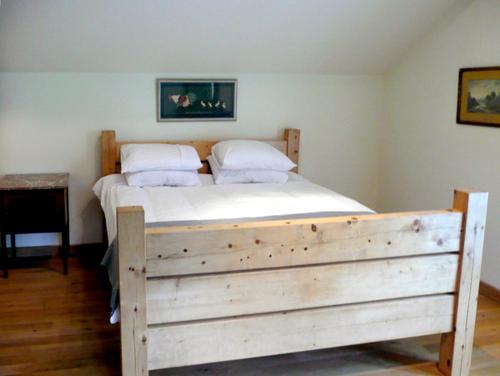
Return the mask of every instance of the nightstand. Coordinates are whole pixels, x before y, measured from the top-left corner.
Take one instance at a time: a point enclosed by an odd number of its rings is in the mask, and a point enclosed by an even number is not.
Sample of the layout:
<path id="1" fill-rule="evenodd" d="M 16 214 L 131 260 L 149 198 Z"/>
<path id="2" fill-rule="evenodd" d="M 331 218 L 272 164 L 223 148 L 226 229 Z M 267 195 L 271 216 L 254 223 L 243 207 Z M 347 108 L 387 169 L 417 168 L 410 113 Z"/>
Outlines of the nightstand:
<path id="1" fill-rule="evenodd" d="M 60 232 L 62 236 L 62 253 L 64 274 L 68 273 L 67 259 L 69 254 L 69 217 L 68 186 L 69 174 L 65 173 L 55 174 L 21 174 L 0 176 L 0 222 L 1 260 L 4 278 L 8 278 L 8 261 L 6 239 L 7 234 L 11 235 L 12 256 L 16 258 L 16 243 L 15 238 L 16 234 Z"/>

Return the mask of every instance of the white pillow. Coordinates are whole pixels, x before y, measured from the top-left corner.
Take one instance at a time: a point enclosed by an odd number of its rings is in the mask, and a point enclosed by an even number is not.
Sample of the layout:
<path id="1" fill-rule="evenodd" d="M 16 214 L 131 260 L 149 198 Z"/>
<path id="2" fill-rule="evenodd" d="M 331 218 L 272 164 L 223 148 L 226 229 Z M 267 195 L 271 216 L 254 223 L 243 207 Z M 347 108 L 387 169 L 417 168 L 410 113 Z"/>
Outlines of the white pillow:
<path id="1" fill-rule="evenodd" d="M 196 150 L 192 146 L 186 145 L 160 144 L 126 144 L 121 146 L 121 173 L 127 173 L 143 171 L 164 170 L 195 170 L 203 166 Z"/>
<path id="2" fill-rule="evenodd" d="M 288 173 L 283 171 L 256 169 L 249 169 L 235 170 L 221 169 L 216 159 L 212 156 L 208 156 L 208 160 L 211 168 L 215 184 L 230 184 L 253 183 L 273 183 L 282 184 L 287 182 L 288 178 Z"/>
<path id="3" fill-rule="evenodd" d="M 139 187 L 150 186 L 199 186 L 201 183 L 197 170 L 185 170 L 181 171 L 173 170 L 160 170 L 156 171 L 145 171 L 125 174 L 128 186 L 135 186 Z"/>
<path id="4" fill-rule="evenodd" d="M 231 140 L 219 142 L 212 147 L 212 154 L 219 164 L 220 168 L 233 170 L 252 169 L 263 169 L 281 171 L 288 171 L 296 166 L 287 156 L 272 146 L 262 142 L 250 140 Z"/>

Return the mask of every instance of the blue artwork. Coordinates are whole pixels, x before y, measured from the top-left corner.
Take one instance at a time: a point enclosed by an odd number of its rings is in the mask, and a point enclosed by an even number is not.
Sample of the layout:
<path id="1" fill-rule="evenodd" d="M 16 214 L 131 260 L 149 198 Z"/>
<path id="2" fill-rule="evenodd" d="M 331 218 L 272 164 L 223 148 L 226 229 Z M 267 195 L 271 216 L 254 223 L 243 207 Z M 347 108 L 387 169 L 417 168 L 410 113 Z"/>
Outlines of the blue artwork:
<path id="1" fill-rule="evenodd" d="M 237 80 L 181 80 L 157 79 L 158 121 L 185 121 L 214 120 L 236 120 L 236 96 Z"/>

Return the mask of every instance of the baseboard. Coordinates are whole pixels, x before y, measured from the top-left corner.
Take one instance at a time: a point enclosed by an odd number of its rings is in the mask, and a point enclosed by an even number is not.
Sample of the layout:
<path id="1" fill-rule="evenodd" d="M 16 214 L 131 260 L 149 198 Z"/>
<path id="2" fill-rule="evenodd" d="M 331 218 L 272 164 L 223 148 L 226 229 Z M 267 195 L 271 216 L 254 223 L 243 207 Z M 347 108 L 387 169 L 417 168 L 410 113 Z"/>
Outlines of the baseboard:
<path id="1" fill-rule="evenodd" d="M 481 281 L 480 282 L 479 293 L 484 296 L 499 303 L 500 303 L 500 289 L 497 288 L 485 282 Z"/>

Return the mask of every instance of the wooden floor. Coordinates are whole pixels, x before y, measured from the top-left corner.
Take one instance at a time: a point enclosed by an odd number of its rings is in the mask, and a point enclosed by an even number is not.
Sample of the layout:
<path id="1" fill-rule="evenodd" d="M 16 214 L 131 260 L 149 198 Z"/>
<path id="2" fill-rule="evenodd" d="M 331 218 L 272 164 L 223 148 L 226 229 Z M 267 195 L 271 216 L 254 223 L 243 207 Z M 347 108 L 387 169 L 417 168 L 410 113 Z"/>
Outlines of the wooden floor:
<path id="1" fill-rule="evenodd" d="M 0 375 L 118 375 L 120 370 L 119 347 L 119 327 L 108 324 L 108 313 L 109 287 L 105 274 L 97 266 L 85 266 L 76 258 L 70 259 L 70 273 L 67 277 L 60 273 L 62 263 L 56 257 L 11 270 L 9 280 L 0 279 Z M 439 336 L 412 339 L 256 359 L 185 368 L 151 373 L 157 375 L 315 375 L 438 375 L 436 366 Z M 500 305 L 482 296 L 479 302 L 479 312 L 476 329 L 475 350 L 473 356 L 472 375 L 500 375 Z"/>

